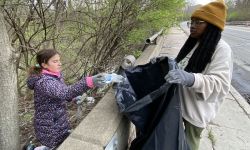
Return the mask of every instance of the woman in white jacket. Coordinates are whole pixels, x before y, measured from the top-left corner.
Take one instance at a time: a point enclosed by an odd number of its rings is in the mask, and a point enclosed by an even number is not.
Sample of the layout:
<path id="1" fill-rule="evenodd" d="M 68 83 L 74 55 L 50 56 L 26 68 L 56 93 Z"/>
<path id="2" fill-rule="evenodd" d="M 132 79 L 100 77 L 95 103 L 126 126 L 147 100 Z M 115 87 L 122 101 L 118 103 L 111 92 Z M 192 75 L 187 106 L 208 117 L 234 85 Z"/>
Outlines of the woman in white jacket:
<path id="1" fill-rule="evenodd" d="M 223 1 L 215 1 L 201 7 L 194 12 L 191 17 L 190 28 L 190 35 L 176 58 L 176 60 L 183 69 L 175 69 L 170 71 L 165 77 L 168 82 L 180 84 L 179 88 L 179 92 L 182 108 L 182 112 L 184 121 L 186 137 L 191 150 L 199 150 L 200 137 L 203 130 L 212 119 L 214 119 L 223 100 L 229 92 L 231 81 L 233 66 L 231 50 L 230 46 L 226 42 L 221 39 L 221 33 L 224 29 L 226 17 L 226 7 Z"/>

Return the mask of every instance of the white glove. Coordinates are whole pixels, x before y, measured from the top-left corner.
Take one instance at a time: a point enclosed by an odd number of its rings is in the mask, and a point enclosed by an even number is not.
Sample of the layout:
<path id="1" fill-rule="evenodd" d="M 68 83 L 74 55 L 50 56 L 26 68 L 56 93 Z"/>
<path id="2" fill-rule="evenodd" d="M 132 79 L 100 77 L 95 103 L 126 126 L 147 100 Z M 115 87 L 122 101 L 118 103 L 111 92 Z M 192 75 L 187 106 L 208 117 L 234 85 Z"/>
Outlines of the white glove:
<path id="1" fill-rule="evenodd" d="M 170 70 L 166 76 L 165 75 L 165 80 L 170 83 L 175 83 L 185 85 L 189 87 L 190 87 L 194 84 L 195 78 L 193 73 L 190 73 L 180 69 L 173 69 L 175 70 Z"/>

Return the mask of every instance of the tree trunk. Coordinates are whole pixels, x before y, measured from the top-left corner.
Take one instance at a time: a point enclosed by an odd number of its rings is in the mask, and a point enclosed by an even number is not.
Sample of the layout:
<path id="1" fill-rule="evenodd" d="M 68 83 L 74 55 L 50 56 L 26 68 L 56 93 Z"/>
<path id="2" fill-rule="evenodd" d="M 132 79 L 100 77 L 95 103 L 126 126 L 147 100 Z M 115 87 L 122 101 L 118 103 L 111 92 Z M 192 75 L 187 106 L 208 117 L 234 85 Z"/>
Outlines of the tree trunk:
<path id="1" fill-rule="evenodd" d="M 18 150 L 19 148 L 19 137 L 18 114 L 18 108 L 17 85 L 17 78 L 15 60 L 13 48 L 11 47 L 8 35 L 6 29 L 3 16 L 2 13 L 2 9 L 0 9 L 0 64 L 0 150 Z"/>

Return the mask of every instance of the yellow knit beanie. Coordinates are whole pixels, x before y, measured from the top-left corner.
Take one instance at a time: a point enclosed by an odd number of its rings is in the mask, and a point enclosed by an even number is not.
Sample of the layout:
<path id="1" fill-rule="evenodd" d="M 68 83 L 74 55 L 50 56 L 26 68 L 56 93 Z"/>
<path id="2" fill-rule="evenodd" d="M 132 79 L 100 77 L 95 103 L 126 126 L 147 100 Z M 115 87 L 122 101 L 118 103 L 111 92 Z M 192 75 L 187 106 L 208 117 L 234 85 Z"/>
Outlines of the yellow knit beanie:
<path id="1" fill-rule="evenodd" d="M 191 17 L 192 19 L 193 17 L 201 19 L 218 27 L 222 30 L 223 30 L 225 25 L 226 19 L 226 11 L 227 7 L 225 5 L 224 0 L 219 0 L 212 2 L 205 5 L 201 7 L 194 11 Z"/>

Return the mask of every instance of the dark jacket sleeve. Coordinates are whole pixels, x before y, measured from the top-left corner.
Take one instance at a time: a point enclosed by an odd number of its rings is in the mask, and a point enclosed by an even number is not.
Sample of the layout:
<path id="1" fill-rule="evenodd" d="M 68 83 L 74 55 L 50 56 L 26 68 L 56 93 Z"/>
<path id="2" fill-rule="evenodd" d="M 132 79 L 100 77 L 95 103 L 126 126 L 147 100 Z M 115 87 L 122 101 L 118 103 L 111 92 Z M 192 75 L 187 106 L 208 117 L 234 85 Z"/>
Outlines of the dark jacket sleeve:
<path id="1" fill-rule="evenodd" d="M 87 86 L 85 78 L 83 78 L 74 84 L 70 85 L 67 85 L 59 80 L 52 78 L 47 78 L 43 80 L 41 80 L 39 81 L 36 86 L 37 90 L 41 91 L 43 93 L 48 96 L 52 98 L 65 100 L 69 101 L 73 98 L 77 96 L 81 95 L 88 90 L 89 87 Z"/>

